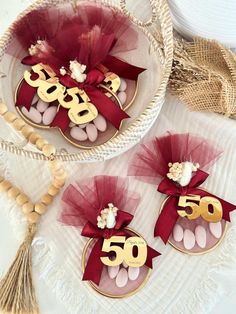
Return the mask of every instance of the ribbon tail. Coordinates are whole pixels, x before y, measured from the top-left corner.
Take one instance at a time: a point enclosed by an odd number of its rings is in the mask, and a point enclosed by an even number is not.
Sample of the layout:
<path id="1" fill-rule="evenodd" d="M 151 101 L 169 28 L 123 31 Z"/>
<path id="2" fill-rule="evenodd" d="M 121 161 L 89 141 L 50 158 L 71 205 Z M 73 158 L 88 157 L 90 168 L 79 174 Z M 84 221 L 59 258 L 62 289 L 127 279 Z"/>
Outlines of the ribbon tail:
<path id="1" fill-rule="evenodd" d="M 210 196 L 218 199 L 221 203 L 223 211 L 223 215 L 222 218 L 227 221 L 230 222 L 230 212 L 234 211 L 236 209 L 236 205 L 235 205 L 224 200 L 206 191 L 201 190 L 201 196 Z"/>
<path id="2" fill-rule="evenodd" d="M 120 77 L 136 81 L 138 78 L 139 74 L 146 70 L 146 69 L 132 65 L 121 60 L 113 56 L 109 55 L 108 55 L 104 61 L 101 63 L 110 70 L 109 71 L 113 72 L 120 76 Z"/>
<path id="3" fill-rule="evenodd" d="M 20 107 L 24 107 L 28 110 L 30 109 L 33 99 L 36 93 L 36 88 L 35 88 L 31 86 L 24 80 L 23 80 L 19 87 L 17 94 L 16 105 L 16 106 Z"/>
<path id="4" fill-rule="evenodd" d="M 236 205 L 230 203 L 223 200 L 219 199 L 221 202 L 223 209 L 223 219 L 229 222 L 231 221 L 230 218 L 230 212 L 234 211 L 236 209 Z"/>
<path id="5" fill-rule="evenodd" d="M 51 124 L 49 125 L 52 127 L 56 127 L 60 128 L 63 132 L 65 132 L 69 125 L 70 121 L 70 119 L 68 115 L 68 109 L 64 108 L 60 106 L 59 110 L 58 111 Z"/>
<path id="6" fill-rule="evenodd" d="M 85 269 L 82 281 L 86 281 L 88 280 L 93 282 L 97 285 L 99 285 L 103 268 L 103 265 L 100 259 L 101 255 L 101 252 L 103 243 L 103 239 L 98 239 L 93 248 L 88 259 Z"/>
<path id="7" fill-rule="evenodd" d="M 170 196 L 168 200 L 166 202 L 157 220 L 154 231 L 154 237 L 156 237 L 160 236 L 164 243 L 168 243 L 167 242 L 175 224 L 179 216 L 177 212 L 178 202 L 176 198 L 172 196 Z"/>
<path id="8" fill-rule="evenodd" d="M 152 248 L 148 246 L 147 249 L 148 250 L 147 255 L 147 259 L 145 265 L 150 268 L 152 269 L 153 267 L 153 258 L 154 258 L 161 255 L 162 254 Z"/>
<path id="9" fill-rule="evenodd" d="M 98 89 L 91 86 L 86 86 L 84 89 L 91 101 L 96 107 L 101 114 L 118 130 L 123 119 L 129 118 L 129 115 L 124 111 L 117 105 L 108 97 L 99 90 Z"/>

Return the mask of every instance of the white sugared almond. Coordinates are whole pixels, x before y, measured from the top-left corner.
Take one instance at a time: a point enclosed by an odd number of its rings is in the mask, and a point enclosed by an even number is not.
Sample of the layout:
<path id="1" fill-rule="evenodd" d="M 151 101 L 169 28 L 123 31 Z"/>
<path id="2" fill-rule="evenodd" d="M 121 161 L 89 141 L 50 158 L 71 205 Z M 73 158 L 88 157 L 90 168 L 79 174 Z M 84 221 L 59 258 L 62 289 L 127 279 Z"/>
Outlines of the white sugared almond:
<path id="1" fill-rule="evenodd" d="M 94 124 L 90 124 L 90 122 L 86 127 L 86 133 L 87 131 L 88 138 L 90 142 L 95 142 L 98 136 L 98 132 L 96 126 Z"/>
<path id="2" fill-rule="evenodd" d="M 121 83 L 120 84 L 119 91 L 124 92 L 127 88 L 127 84 L 125 80 L 121 78 Z"/>
<path id="3" fill-rule="evenodd" d="M 217 222 L 217 223 L 210 222 L 209 225 L 209 227 L 210 231 L 215 238 L 219 239 L 221 237 L 222 233 L 222 226 L 221 222 Z"/>
<path id="4" fill-rule="evenodd" d="M 121 288 L 126 286 L 126 285 L 128 281 L 128 274 L 126 269 L 125 268 L 121 268 L 116 278 L 116 283 L 117 287 Z"/>
<path id="5" fill-rule="evenodd" d="M 83 129 L 87 126 L 88 123 L 83 123 L 85 124 L 80 124 L 79 127 Z"/>
<path id="6" fill-rule="evenodd" d="M 71 121 L 69 124 L 70 129 L 71 128 L 75 126 L 76 124 L 75 123 Z"/>
<path id="7" fill-rule="evenodd" d="M 109 266 L 108 269 L 108 274 L 111 279 L 114 279 L 117 275 L 119 271 L 120 267 L 119 265 L 117 266 Z"/>
<path id="8" fill-rule="evenodd" d="M 41 113 L 45 112 L 48 107 L 49 107 L 49 103 L 47 103 L 43 101 L 40 99 L 37 104 L 36 107 L 37 111 L 39 111 Z"/>
<path id="9" fill-rule="evenodd" d="M 128 270 L 128 278 L 132 281 L 136 280 L 138 277 L 140 273 L 140 268 L 138 267 L 129 267 Z"/>
<path id="10" fill-rule="evenodd" d="M 29 111 L 24 107 L 22 107 L 22 113 L 29 119 L 33 122 L 39 124 L 42 122 L 42 117 L 40 113 L 41 112 L 37 112 L 39 111 L 33 107 L 32 108 L 31 106 Z"/>
<path id="11" fill-rule="evenodd" d="M 98 130 L 102 132 L 106 131 L 107 127 L 107 123 L 105 118 L 100 114 L 98 114 L 98 115 L 93 121 L 94 124 Z"/>
<path id="12" fill-rule="evenodd" d="M 119 92 L 118 95 L 118 97 L 122 105 L 126 102 L 127 96 L 125 92 Z"/>
<path id="13" fill-rule="evenodd" d="M 36 93 L 33 98 L 32 103 L 32 104 L 36 104 L 39 100 L 39 97 L 37 93 Z"/>
<path id="14" fill-rule="evenodd" d="M 72 127 L 70 131 L 70 135 L 76 140 L 80 141 L 84 141 L 88 139 L 88 136 L 84 130 L 79 127 L 75 126 L 73 127 Z"/>
<path id="15" fill-rule="evenodd" d="M 184 232 L 183 242 L 185 249 L 190 250 L 195 246 L 195 236 L 193 232 L 191 230 L 187 229 Z"/>
<path id="16" fill-rule="evenodd" d="M 200 248 L 205 248 L 206 246 L 206 231 L 204 227 L 200 225 L 199 225 L 197 226 L 196 226 L 195 230 L 195 234 L 196 242 Z"/>
<path id="17" fill-rule="evenodd" d="M 44 125 L 50 125 L 56 115 L 57 111 L 57 107 L 55 106 L 51 106 L 46 109 L 46 110 L 43 114 L 43 116 L 42 121 Z"/>
<path id="18" fill-rule="evenodd" d="M 178 224 L 176 224 L 173 229 L 173 237 L 176 242 L 181 242 L 183 240 L 183 236 L 184 232 L 182 226 L 181 226 Z"/>

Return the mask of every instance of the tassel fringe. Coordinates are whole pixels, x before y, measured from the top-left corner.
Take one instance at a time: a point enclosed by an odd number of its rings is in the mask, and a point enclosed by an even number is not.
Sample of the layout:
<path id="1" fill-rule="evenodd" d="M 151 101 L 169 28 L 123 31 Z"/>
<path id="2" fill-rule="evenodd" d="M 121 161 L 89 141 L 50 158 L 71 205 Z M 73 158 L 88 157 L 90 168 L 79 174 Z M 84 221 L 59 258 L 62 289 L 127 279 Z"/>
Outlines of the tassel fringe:
<path id="1" fill-rule="evenodd" d="M 36 224 L 30 224 L 24 241 L 21 245 L 18 251 L 15 259 L 4 278 L 0 281 L 0 308 L 4 313 L 19 314 L 38 314 L 38 307 L 35 295 L 35 292 L 32 280 L 31 246 L 32 241 L 36 232 Z"/>

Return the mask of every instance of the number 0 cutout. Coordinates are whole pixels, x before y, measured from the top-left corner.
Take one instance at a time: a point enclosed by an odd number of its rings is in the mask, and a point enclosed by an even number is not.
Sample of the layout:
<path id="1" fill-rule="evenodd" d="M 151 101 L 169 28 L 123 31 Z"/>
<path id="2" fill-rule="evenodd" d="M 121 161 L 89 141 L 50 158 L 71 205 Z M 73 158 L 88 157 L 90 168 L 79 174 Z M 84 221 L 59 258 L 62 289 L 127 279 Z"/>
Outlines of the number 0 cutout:
<path id="1" fill-rule="evenodd" d="M 190 207 L 192 212 L 190 213 L 189 213 L 185 210 L 177 210 L 178 214 L 182 217 L 186 217 L 191 220 L 196 219 L 201 216 L 203 219 L 209 222 L 218 222 L 222 220 L 223 212 L 222 206 L 220 201 L 216 198 L 209 196 L 201 197 L 197 195 L 190 195 L 186 196 L 180 196 L 178 204 L 178 206 L 183 207 Z"/>

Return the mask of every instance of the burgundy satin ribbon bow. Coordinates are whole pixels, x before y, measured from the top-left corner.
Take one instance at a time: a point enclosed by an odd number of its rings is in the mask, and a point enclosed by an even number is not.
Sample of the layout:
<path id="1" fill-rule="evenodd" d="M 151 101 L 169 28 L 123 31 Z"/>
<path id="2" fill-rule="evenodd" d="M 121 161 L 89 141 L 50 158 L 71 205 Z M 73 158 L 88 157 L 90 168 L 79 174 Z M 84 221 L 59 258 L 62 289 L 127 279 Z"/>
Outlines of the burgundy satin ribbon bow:
<path id="1" fill-rule="evenodd" d="M 129 115 L 118 106 L 98 88 L 99 84 L 103 81 L 105 77 L 103 73 L 97 69 L 94 69 L 88 72 L 85 82 L 80 84 L 68 75 L 62 76 L 58 67 L 52 64 L 48 64 L 56 74 L 62 84 L 68 88 L 77 87 L 84 89 L 91 101 L 96 107 L 99 112 L 118 130 L 123 119 L 129 118 Z M 121 77 L 132 80 L 137 80 L 139 74 L 143 72 L 145 69 L 131 65 L 112 56 L 108 55 L 103 62 L 103 65 L 116 74 Z M 16 105 L 20 107 L 24 106 L 29 110 L 31 106 L 33 98 L 36 93 L 37 88 L 31 87 L 24 79 L 18 91 Z M 59 110 L 56 115 L 50 126 L 54 127 L 58 127 L 64 132 L 69 127 L 70 120 L 67 114 L 69 110 L 60 106 Z M 34 65 L 41 62 L 39 58 L 37 58 L 28 56 L 22 60 L 22 63 L 28 65 Z M 32 79 L 37 79 L 37 74 L 32 73 Z"/>
<path id="2" fill-rule="evenodd" d="M 230 217 L 229 213 L 234 210 L 235 210 L 236 206 L 208 192 L 198 188 L 207 178 L 210 175 L 204 171 L 198 170 L 192 179 L 188 186 L 184 187 L 179 186 L 173 181 L 165 177 L 161 182 L 158 187 L 158 191 L 169 196 L 157 220 L 154 231 L 154 237 L 160 236 L 164 243 L 168 243 L 167 242 L 177 220 L 180 217 L 176 211 L 182 208 L 178 206 L 179 198 L 180 196 L 193 195 L 200 195 L 201 197 L 208 196 L 214 197 L 220 201 L 223 209 L 223 219 L 230 222 Z"/>
<path id="3" fill-rule="evenodd" d="M 91 238 L 96 238 L 97 240 L 93 247 L 87 262 L 84 273 L 83 280 L 88 280 L 92 281 L 96 284 L 99 285 L 104 264 L 101 261 L 101 257 L 107 256 L 108 253 L 102 252 L 102 248 L 104 239 L 108 239 L 114 236 L 123 236 L 130 237 L 131 233 L 127 230 L 123 229 L 133 220 L 133 215 L 123 211 L 119 210 L 117 214 L 116 224 L 113 229 L 101 229 L 89 222 L 85 225 L 80 235 Z M 160 255 L 160 253 L 148 246 L 148 250 L 147 259 L 145 265 L 150 268 L 152 268 L 152 259 Z"/>

